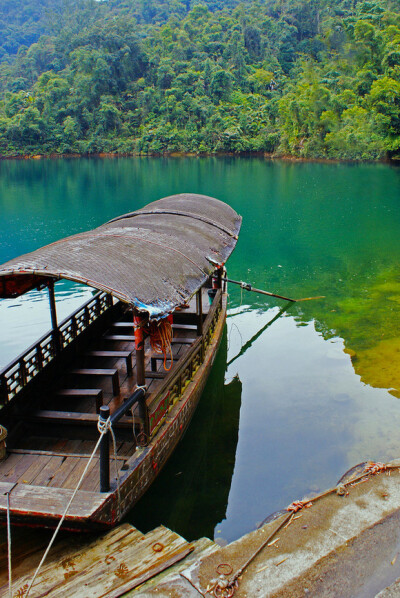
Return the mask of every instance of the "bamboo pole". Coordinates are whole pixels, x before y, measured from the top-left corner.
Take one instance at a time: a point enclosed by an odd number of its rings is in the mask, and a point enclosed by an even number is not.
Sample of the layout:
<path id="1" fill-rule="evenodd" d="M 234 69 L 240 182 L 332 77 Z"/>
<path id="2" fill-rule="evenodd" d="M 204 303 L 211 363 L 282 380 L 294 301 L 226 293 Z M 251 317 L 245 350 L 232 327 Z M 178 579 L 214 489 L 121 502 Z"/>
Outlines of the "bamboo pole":
<path id="1" fill-rule="evenodd" d="M 263 290 L 252 287 L 249 283 L 247 283 L 240 281 L 232 280 L 234 279 L 222 278 L 223 281 L 239 285 L 242 289 L 260 294 L 269 296 L 291 302 L 298 302 L 325 298 L 325 296 L 320 296 L 312 297 L 297 299 L 291 298 L 276 294 Z"/>

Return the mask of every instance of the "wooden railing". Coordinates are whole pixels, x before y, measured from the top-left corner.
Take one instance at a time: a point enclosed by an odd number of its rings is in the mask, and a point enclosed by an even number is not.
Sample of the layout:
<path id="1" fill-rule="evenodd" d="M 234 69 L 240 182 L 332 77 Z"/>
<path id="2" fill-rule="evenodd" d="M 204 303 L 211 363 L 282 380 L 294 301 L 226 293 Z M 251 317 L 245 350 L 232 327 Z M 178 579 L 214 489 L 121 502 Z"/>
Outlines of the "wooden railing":
<path id="1" fill-rule="evenodd" d="M 203 335 L 196 340 L 182 360 L 179 360 L 176 370 L 174 369 L 166 376 L 160 389 L 148 398 L 147 404 L 148 406 L 149 428 L 150 435 L 154 435 L 162 424 L 169 411 L 180 398 L 203 362 L 207 349 L 211 342 L 222 308 L 222 293 L 219 289 L 203 324 Z"/>
<path id="2" fill-rule="evenodd" d="M 0 371 L 0 408 L 10 401 L 54 359 L 61 350 L 65 348 L 84 331 L 102 314 L 113 305 L 112 297 L 105 293 L 97 293 L 93 298 L 60 323 L 57 330 L 48 332 L 11 363 Z"/>

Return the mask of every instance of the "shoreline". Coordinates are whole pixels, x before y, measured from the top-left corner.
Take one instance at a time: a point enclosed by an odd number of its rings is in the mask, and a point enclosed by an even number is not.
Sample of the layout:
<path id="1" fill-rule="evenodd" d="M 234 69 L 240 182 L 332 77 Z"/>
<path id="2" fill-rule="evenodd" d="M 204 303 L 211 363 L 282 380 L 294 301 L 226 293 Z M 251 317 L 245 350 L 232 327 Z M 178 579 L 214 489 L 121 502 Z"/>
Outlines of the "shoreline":
<path id="1" fill-rule="evenodd" d="M 287 154 L 275 154 L 271 152 L 226 152 L 204 153 L 182 152 L 168 152 L 149 154 L 143 154 L 131 152 L 126 153 L 112 152 L 100 152 L 88 154 L 71 153 L 63 154 L 60 153 L 12 155 L 0 156 L 0 161 L 19 160 L 45 160 L 68 159 L 108 159 L 131 158 L 195 158 L 226 157 L 248 157 L 261 157 L 267 160 L 303 163 L 349 164 L 377 164 L 400 165 L 400 156 L 392 158 L 388 157 L 376 160 L 345 159 L 335 158 L 308 158 Z"/>

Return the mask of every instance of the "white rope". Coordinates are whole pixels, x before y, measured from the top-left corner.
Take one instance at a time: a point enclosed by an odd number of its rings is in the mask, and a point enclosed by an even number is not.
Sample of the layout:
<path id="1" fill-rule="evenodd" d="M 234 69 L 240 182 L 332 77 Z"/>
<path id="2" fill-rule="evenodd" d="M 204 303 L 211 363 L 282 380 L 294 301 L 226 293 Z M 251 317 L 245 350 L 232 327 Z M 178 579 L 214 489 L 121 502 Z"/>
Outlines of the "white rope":
<path id="1" fill-rule="evenodd" d="M 10 513 L 10 491 L 6 492 L 7 498 L 7 531 L 8 553 L 8 568 L 9 598 L 12 598 L 12 575 L 11 552 L 11 536 Z"/>
<path id="2" fill-rule="evenodd" d="M 74 499 L 81 485 L 90 465 L 104 435 L 111 427 L 110 418 L 105 421 L 99 419 L 98 428 L 100 432 L 100 436 L 77 485 L 58 524 L 55 530 L 47 548 L 36 570 L 31 582 L 25 595 L 25 598 L 27 598 L 39 572 L 50 550 Z"/>

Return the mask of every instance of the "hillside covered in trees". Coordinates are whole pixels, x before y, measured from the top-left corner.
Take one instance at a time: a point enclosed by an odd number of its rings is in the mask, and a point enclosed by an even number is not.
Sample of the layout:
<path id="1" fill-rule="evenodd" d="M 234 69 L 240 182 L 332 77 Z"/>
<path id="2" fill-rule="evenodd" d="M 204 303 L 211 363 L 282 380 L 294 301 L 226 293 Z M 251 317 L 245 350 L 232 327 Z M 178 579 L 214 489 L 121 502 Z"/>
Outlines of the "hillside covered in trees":
<path id="1" fill-rule="evenodd" d="M 201 0 L 3 0 L 0 6 L 0 155 L 92 153 L 108 152 L 154 154 L 166 152 L 264 152 L 309 158 L 376 159 L 400 155 L 400 0 Z"/>

